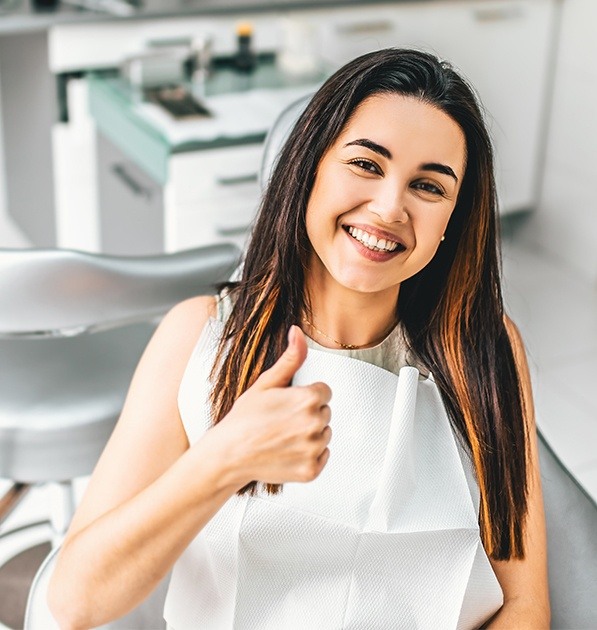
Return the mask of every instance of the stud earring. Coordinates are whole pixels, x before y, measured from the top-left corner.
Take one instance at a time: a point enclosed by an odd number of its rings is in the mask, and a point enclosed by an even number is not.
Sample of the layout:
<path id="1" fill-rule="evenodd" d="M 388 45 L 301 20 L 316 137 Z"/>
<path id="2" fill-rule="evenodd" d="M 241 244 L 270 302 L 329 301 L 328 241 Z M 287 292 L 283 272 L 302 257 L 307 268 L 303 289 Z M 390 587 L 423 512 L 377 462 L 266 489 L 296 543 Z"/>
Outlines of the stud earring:
<path id="1" fill-rule="evenodd" d="M 443 242 L 445 239 L 445 235 L 442 235 L 441 239 L 439 239 Z"/>

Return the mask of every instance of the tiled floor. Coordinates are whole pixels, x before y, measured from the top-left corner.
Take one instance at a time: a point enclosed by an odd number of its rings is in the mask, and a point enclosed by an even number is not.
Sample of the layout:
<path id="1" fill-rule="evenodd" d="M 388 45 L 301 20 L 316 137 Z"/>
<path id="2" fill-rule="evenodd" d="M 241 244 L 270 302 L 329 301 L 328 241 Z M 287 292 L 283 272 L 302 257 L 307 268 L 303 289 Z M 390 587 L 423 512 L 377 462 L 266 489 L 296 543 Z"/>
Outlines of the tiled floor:
<path id="1" fill-rule="evenodd" d="M 590 285 L 576 274 L 541 251 L 524 245 L 517 236 L 516 220 L 507 224 L 504 252 L 505 295 L 510 315 L 518 325 L 526 342 L 534 385 L 537 421 L 550 444 L 592 496 L 597 500 L 597 399 L 592 388 L 597 386 L 597 287 Z M 33 490 L 1 530 L 21 523 L 39 519 L 47 513 L 49 490 Z M 0 214 L 0 246 L 27 246 L 27 241 L 11 223 Z M 0 548 L 0 563 L 9 550 Z M 86 479 L 78 482 L 79 495 L 84 486 Z M 0 494 L 7 484 L 0 480 Z"/>

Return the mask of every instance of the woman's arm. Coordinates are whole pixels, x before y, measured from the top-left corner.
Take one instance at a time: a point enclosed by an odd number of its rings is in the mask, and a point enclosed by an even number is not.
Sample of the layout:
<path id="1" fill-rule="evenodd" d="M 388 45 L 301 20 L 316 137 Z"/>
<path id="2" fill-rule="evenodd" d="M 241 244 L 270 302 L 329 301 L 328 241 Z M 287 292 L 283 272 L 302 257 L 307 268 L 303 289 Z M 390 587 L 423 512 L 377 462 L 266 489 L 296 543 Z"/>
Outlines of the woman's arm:
<path id="1" fill-rule="evenodd" d="M 498 630 L 549 629 L 550 619 L 550 610 L 548 588 L 546 540 L 545 520 L 540 475 L 536 431 L 530 377 L 523 343 L 519 333 L 512 321 L 506 318 L 506 325 L 511 341 L 520 376 L 527 415 L 526 419 L 530 443 L 528 512 L 524 539 L 525 559 L 521 560 L 514 559 L 507 561 L 490 560 L 504 594 L 504 605 L 485 627 Z"/>
<path id="2" fill-rule="evenodd" d="M 96 626 L 129 611 L 144 599 L 167 573 L 174 561 L 193 537 L 237 488 L 228 482 L 221 463 L 226 460 L 209 439 L 202 440 L 190 450 L 177 408 L 177 392 L 188 359 L 214 304 L 213 298 L 200 297 L 188 300 L 174 307 L 164 318 L 147 347 L 135 372 L 120 419 L 97 465 L 84 498 L 73 520 L 59 556 L 49 592 L 50 608 L 63 628 L 72 628 Z"/>
<path id="3" fill-rule="evenodd" d="M 308 349 L 300 328 L 293 331 L 288 349 L 235 403 L 226 417 L 189 448 L 177 407 L 177 394 L 184 370 L 199 335 L 214 306 L 213 298 L 193 298 L 178 305 L 167 314 L 147 346 L 135 373 L 118 423 L 97 465 L 84 498 L 74 518 L 58 558 L 49 589 L 49 606 L 62 628 L 86 628 L 99 626 L 132 610 L 157 586 L 189 543 L 238 489 L 255 479 L 272 483 L 312 480 L 320 473 L 329 455 L 329 388 L 321 383 L 300 387 L 288 387 L 293 375 L 304 360 Z"/>

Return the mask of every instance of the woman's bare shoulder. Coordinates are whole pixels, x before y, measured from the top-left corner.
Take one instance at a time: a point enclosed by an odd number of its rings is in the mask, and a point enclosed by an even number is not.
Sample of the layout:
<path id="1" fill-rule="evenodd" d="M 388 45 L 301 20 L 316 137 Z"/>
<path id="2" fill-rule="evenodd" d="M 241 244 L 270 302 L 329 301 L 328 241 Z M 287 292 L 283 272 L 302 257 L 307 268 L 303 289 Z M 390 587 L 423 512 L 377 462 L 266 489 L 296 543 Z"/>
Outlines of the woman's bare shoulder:
<path id="1" fill-rule="evenodd" d="M 159 345 L 163 345 L 170 350 L 177 349 L 184 354 L 186 350 L 190 353 L 209 318 L 216 316 L 216 296 L 196 296 L 179 302 L 168 311 L 161 321 L 154 335 L 155 342 Z"/>
<path id="2" fill-rule="evenodd" d="M 169 400 L 173 400 L 188 361 L 209 318 L 216 315 L 216 296 L 197 296 L 180 302 L 171 308 L 162 319 L 149 342 L 138 365 L 132 385 L 133 389 L 139 384 L 147 390 L 151 391 L 150 383 L 161 383 L 160 390 Z M 157 397 L 157 391 L 152 394 Z"/>
<path id="3" fill-rule="evenodd" d="M 170 325 L 175 324 L 186 324 L 185 328 L 202 328 L 208 319 L 216 316 L 217 306 L 217 298 L 213 295 L 200 295 L 183 300 L 172 307 L 164 317 L 162 324 Z"/>

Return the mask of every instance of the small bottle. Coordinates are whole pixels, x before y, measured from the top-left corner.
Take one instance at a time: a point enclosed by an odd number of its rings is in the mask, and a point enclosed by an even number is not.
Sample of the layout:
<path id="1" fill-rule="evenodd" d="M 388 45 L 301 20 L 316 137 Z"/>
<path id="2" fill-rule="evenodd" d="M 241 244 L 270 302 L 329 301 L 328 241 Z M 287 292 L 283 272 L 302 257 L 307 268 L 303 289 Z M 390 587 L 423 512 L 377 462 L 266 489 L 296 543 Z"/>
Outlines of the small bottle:
<path id="1" fill-rule="evenodd" d="M 238 48 L 233 60 L 234 66 L 238 71 L 245 72 L 252 72 L 256 65 L 256 57 L 252 49 L 252 42 L 253 28 L 251 23 L 239 23 L 236 29 Z"/>
<path id="2" fill-rule="evenodd" d="M 191 69 L 191 84 L 194 95 L 200 98 L 205 97 L 206 83 L 211 72 L 212 52 L 212 38 L 208 35 L 199 35 L 192 40 L 191 47 L 190 67 Z"/>

